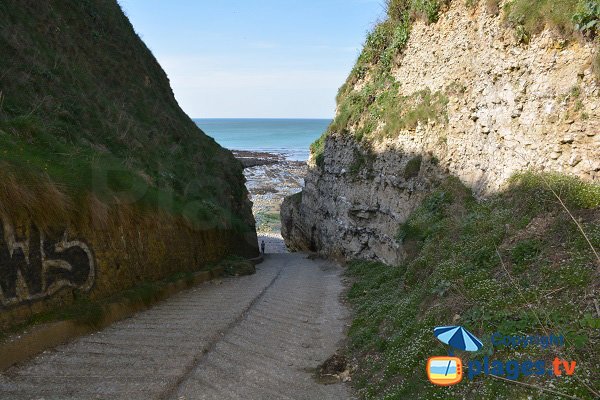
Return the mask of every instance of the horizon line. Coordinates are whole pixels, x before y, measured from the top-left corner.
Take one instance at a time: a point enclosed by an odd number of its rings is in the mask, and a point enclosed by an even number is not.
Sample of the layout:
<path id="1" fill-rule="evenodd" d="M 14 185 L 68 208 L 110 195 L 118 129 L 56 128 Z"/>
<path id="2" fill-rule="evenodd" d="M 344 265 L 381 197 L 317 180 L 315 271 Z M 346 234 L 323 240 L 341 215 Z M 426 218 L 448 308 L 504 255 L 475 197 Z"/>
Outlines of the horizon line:
<path id="1" fill-rule="evenodd" d="M 215 119 L 228 119 L 249 120 L 332 120 L 335 118 L 329 117 L 273 117 L 189 117 L 193 120 L 202 119 L 206 120 Z"/>

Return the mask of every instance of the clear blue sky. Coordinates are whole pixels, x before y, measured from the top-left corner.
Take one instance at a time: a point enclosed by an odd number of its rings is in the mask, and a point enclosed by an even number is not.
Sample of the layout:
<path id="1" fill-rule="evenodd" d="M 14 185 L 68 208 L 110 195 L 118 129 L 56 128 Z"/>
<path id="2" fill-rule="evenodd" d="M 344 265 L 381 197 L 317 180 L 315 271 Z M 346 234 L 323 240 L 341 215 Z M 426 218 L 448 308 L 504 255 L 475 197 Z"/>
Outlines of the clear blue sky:
<path id="1" fill-rule="evenodd" d="M 384 15 L 383 0 L 118 0 L 139 34 L 167 72 L 177 99 L 183 109 L 193 118 L 287 118 L 332 118 L 335 110 L 335 96 L 355 62 L 367 32 Z"/>

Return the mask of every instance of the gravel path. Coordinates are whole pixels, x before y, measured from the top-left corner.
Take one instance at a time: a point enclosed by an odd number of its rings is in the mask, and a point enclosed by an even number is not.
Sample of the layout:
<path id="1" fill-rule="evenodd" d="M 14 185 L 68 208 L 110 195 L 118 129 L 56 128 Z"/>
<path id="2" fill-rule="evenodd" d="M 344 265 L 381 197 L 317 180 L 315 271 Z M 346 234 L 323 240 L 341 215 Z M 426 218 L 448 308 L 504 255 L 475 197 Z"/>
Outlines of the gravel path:
<path id="1" fill-rule="evenodd" d="M 151 309 L 94 334 L 47 352 L 27 363 L 13 368 L 0 375 L 0 398 L 19 400 L 112 399 L 329 399 L 349 399 L 349 391 L 345 384 L 322 385 L 315 382 L 310 371 L 334 353 L 343 333 L 347 312 L 340 303 L 338 297 L 342 289 L 339 267 L 324 261 L 310 261 L 301 254 L 275 254 L 267 256 L 255 275 L 207 283 L 177 295 Z"/>

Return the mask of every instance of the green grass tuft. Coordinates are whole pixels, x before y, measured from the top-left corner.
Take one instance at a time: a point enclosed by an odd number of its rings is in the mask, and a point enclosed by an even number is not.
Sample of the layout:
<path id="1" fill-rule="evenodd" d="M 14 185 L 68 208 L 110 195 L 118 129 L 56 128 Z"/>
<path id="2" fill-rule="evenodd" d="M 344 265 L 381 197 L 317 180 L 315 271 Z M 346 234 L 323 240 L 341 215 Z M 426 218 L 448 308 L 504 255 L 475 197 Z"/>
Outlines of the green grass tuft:
<path id="1" fill-rule="evenodd" d="M 157 300 L 159 296 L 161 291 L 161 287 L 159 284 L 152 282 L 145 282 L 131 289 L 124 291 L 123 297 L 134 303 L 142 303 L 147 306 L 151 304 Z"/>
<path id="2" fill-rule="evenodd" d="M 415 156 L 409 160 L 404 169 L 404 174 L 403 174 L 405 179 L 410 179 L 415 177 L 419 174 L 421 167 L 422 161 L 422 157 L 420 156 Z"/>
<path id="3" fill-rule="evenodd" d="M 564 39 L 573 39 L 576 33 L 580 33 L 589 38 L 594 38 L 600 28 L 600 1 L 596 0 L 513 0 L 505 3 L 504 7 L 506 20 L 515 30 L 515 34 L 518 40 L 524 43 L 528 43 L 532 36 L 547 28 L 553 29 L 563 35 Z"/>

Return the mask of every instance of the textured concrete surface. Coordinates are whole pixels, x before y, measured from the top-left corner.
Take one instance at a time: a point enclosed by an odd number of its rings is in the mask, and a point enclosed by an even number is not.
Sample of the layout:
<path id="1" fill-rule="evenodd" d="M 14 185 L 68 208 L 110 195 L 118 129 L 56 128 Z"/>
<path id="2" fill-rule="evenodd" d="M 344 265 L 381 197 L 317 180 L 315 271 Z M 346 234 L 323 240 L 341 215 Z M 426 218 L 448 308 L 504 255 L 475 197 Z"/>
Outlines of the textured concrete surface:
<path id="1" fill-rule="evenodd" d="M 324 261 L 310 261 L 301 254 L 277 254 L 268 256 L 255 275 L 207 283 L 178 295 L 148 310 L 97 333 L 47 352 L 25 364 L 14 367 L 0 376 L 0 399 L 28 399 L 129 399 L 350 399 L 349 389 L 344 384 L 322 385 L 315 382 L 310 371 L 334 353 L 343 335 L 347 312 L 338 300 L 342 288 L 339 268 Z"/>
<path id="2" fill-rule="evenodd" d="M 276 253 L 278 254 L 283 253 L 287 253 L 289 252 L 280 233 L 277 233 L 272 233 L 262 234 L 258 235 L 258 243 L 260 249 L 260 244 L 264 239 L 265 243 L 265 253 Z"/>

